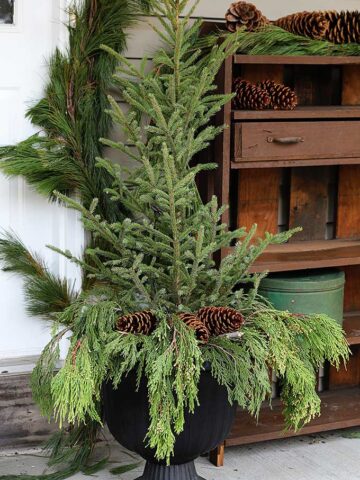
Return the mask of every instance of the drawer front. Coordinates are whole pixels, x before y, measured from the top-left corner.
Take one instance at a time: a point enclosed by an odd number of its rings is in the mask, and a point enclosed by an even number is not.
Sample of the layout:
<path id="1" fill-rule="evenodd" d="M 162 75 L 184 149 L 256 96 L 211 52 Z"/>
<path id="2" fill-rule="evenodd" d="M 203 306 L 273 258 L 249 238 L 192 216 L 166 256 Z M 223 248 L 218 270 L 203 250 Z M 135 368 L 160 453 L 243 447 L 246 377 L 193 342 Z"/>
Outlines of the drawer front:
<path id="1" fill-rule="evenodd" d="M 307 159 L 360 158 L 360 121 L 332 121 L 313 122 L 307 121 L 305 122 L 274 122 L 236 123 L 234 127 L 234 160 L 239 161 L 286 160 Z"/>

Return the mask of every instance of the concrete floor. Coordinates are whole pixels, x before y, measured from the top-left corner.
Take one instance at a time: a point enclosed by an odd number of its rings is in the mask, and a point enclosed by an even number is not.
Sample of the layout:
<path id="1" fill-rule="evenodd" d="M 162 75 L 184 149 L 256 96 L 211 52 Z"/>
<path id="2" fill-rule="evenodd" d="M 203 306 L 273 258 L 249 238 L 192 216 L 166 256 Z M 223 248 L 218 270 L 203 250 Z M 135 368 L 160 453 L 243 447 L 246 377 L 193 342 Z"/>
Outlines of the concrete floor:
<path id="1" fill-rule="evenodd" d="M 225 457 L 225 467 L 217 468 L 211 465 L 206 458 L 202 458 L 197 461 L 198 473 L 207 480 L 353 480 L 360 479 L 360 429 L 326 434 L 265 443 L 249 446 L 231 448 L 227 449 Z M 0 475 L 25 473 L 36 475 L 47 473 L 45 458 L 41 456 L 41 450 L 15 451 L 0 452 Z M 92 476 L 81 475 L 74 475 L 73 480 L 82 480 L 89 479 L 107 480 L 119 478 L 123 480 L 134 480 L 142 474 L 143 462 L 136 456 L 117 445 L 111 445 L 111 468 L 124 464 L 130 464 L 141 462 L 138 468 L 130 472 L 115 476 L 107 469 Z"/>

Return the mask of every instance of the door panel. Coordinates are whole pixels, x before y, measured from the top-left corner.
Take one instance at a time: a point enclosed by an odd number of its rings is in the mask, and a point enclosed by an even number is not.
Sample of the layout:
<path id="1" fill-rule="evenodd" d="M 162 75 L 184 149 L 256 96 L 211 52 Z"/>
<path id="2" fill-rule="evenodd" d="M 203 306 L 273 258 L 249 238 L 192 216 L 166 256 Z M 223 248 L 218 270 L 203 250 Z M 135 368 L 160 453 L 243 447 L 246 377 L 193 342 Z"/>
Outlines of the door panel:
<path id="1" fill-rule="evenodd" d="M 12 144 L 24 139 L 37 130 L 24 118 L 27 108 L 42 97 L 44 86 L 47 80 L 47 60 L 57 44 L 67 38 L 63 23 L 65 2 L 60 0 L 15 0 L 15 15 L 13 24 L 0 23 L 0 59 L 1 64 L 0 85 L 0 145 Z M 8 179 L 0 176 L 0 228 L 16 232 L 27 246 L 43 255 L 53 272 L 78 278 L 78 272 L 65 261 L 48 250 L 44 245 L 51 244 L 77 252 L 83 247 L 83 233 L 75 214 L 46 200 L 30 189 L 22 179 Z M 0 272 L 0 359 L 38 355 L 49 338 L 49 331 L 45 322 L 38 319 L 26 317 L 20 279 Z M 5 2 L 9 0 L 0 0 L 0 5 Z M 0 8 L 0 22 L 2 12 Z"/>

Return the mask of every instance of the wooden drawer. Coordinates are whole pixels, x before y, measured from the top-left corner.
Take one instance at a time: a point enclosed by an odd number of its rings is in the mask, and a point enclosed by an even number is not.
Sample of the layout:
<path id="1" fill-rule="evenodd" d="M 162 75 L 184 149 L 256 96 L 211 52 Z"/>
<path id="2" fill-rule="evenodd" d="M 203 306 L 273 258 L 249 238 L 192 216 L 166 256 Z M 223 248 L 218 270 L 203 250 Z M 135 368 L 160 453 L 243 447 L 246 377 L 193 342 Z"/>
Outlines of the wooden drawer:
<path id="1" fill-rule="evenodd" d="M 302 122 L 274 122 L 234 123 L 234 161 L 238 162 L 267 161 L 326 159 L 360 158 L 360 121 L 304 121 Z"/>

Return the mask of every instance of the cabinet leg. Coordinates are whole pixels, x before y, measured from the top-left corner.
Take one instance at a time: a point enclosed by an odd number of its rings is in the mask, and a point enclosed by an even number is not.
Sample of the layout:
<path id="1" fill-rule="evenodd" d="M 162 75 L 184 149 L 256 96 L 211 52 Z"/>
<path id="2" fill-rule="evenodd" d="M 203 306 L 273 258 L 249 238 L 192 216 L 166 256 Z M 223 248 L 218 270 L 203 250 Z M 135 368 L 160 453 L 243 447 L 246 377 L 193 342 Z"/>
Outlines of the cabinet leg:
<path id="1" fill-rule="evenodd" d="M 217 449 L 211 450 L 209 458 L 211 463 L 217 467 L 222 467 L 224 464 L 224 455 L 225 445 L 224 443 L 220 445 L 216 448 Z"/>

